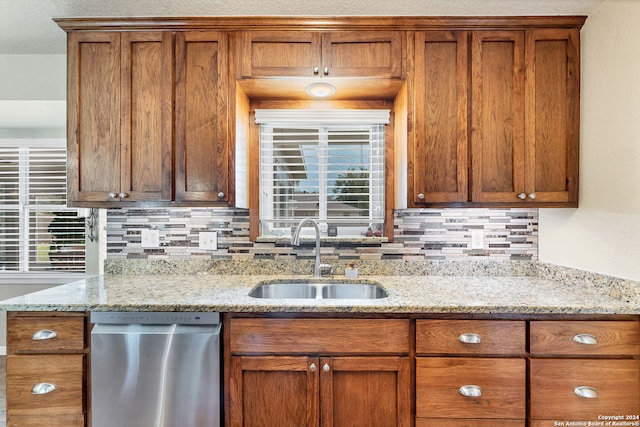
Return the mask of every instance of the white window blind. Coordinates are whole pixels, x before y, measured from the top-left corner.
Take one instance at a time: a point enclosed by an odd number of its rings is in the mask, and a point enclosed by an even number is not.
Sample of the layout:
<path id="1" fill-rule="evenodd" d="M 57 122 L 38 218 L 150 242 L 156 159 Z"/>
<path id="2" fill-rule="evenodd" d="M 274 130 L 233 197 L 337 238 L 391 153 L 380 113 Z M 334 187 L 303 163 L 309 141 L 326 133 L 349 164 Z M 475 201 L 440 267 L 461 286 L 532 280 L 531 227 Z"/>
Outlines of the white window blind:
<path id="1" fill-rule="evenodd" d="M 85 227 L 84 218 L 78 215 L 78 209 L 70 209 L 66 207 L 66 151 L 64 143 L 47 141 L 15 144 L 4 142 L 0 143 L 0 273 L 33 272 L 43 271 L 78 272 L 85 272 Z"/>
<path id="2" fill-rule="evenodd" d="M 292 228 L 305 218 L 318 219 L 322 232 L 339 237 L 358 237 L 382 232 L 384 220 L 384 191 L 385 185 L 384 166 L 385 125 L 389 120 L 389 110 L 341 110 L 323 111 L 301 110 L 256 110 L 256 122 L 260 124 L 260 164 L 260 217 L 263 236 L 289 236 Z"/>

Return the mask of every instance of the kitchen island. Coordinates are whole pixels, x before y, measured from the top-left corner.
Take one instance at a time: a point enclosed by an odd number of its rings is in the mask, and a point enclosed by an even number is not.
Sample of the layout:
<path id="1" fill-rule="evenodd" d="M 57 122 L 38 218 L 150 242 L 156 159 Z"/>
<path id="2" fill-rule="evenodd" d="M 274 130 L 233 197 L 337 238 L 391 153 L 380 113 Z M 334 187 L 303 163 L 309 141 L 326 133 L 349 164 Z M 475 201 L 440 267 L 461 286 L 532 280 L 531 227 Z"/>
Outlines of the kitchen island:
<path id="1" fill-rule="evenodd" d="M 9 311 L 8 337 L 22 337 L 29 347 L 21 348 L 17 339 L 7 341 L 11 369 L 8 375 L 8 416 L 14 425 L 31 425 L 38 420 L 11 393 L 27 396 L 32 385 L 24 378 L 33 373 L 42 382 L 53 366 L 63 366 L 62 380 L 72 381 L 59 390 L 66 400 L 32 403 L 39 412 L 59 420 L 58 425 L 86 426 L 90 417 L 89 390 L 91 357 L 89 312 L 101 311 L 170 312 L 223 312 L 223 419 L 225 426 L 258 425 L 265 420 L 292 425 L 367 425 L 401 426 L 548 427 L 565 421 L 590 422 L 616 412 L 635 422 L 640 413 L 640 300 L 635 282 L 605 283 L 575 277 L 570 280 L 556 277 L 493 275 L 372 275 L 349 280 L 342 276 L 315 278 L 303 275 L 225 275 L 201 273 L 172 275 L 157 274 L 107 275 L 89 278 L 0 302 L 0 308 Z M 253 298 L 248 294 L 261 283 L 287 282 L 378 283 L 389 296 L 376 299 L 301 299 Z M 34 348 L 29 327 L 60 330 L 60 342 L 74 335 L 75 344 L 53 350 Z M 24 362 L 38 359 L 33 372 L 23 372 Z M 276 405 L 264 395 L 276 391 L 282 398 Z"/>

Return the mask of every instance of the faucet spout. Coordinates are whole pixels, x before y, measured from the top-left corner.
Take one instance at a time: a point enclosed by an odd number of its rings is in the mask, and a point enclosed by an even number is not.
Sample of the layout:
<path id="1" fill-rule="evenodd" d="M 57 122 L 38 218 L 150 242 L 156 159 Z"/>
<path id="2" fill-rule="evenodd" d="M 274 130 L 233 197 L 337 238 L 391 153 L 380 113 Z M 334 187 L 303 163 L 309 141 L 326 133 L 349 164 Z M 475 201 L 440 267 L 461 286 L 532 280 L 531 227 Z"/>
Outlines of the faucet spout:
<path id="1" fill-rule="evenodd" d="M 294 246 L 299 246 L 300 234 L 301 229 L 305 224 L 309 224 L 313 226 L 315 230 L 315 258 L 314 277 L 321 277 L 320 246 L 320 230 L 317 222 L 311 219 L 307 218 L 301 221 L 296 228 L 292 236 L 291 244 Z"/>

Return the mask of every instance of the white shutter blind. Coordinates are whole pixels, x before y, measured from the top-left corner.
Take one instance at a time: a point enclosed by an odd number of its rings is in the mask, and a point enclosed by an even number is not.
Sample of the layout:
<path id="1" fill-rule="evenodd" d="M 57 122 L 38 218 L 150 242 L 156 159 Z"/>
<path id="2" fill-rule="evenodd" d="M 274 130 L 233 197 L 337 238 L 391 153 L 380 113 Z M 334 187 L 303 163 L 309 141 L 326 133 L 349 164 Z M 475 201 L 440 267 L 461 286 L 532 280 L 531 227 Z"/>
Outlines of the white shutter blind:
<path id="1" fill-rule="evenodd" d="M 258 110 L 255 119 L 261 122 L 261 199 L 260 203 L 262 235 L 288 236 L 292 227 L 305 217 L 318 220 L 323 231 L 333 228 L 338 236 L 345 237 L 364 236 L 370 228 L 372 233 L 383 229 L 384 215 L 384 142 L 385 128 L 384 123 L 388 123 L 389 111 L 374 110 L 368 117 L 365 111 L 349 111 L 315 112 L 291 110 Z"/>
<path id="2" fill-rule="evenodd" d="M 84 218 L 79 216 L 77 209 L 66 208 L 66 149 L 58 144 L 44 144 L 40 147 L 36 142 L 19 146 L 0 145 L 0 272 L 25 272 L 46 271 L 85 272 L 85 231 Z"/>

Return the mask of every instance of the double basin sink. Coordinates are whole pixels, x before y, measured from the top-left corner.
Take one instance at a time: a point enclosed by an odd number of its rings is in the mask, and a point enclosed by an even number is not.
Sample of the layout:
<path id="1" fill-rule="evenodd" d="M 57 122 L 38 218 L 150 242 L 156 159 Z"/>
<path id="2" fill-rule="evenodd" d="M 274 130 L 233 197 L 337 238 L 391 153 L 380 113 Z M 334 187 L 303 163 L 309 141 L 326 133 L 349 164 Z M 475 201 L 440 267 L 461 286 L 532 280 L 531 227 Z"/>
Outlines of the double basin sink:
<path id="1" fill-rule="evenodd" d="M 278 299 L 377 299 L 389 297 L 387 291 L 378 284 L 371 282 L 326 282 L 319 279 L 317 280 L 300 280 L 272 281 L 260 283 L 250 291 L 249 296 L 255 298 Z"/>

